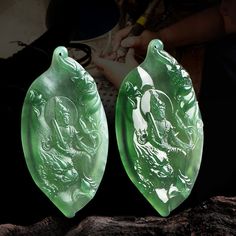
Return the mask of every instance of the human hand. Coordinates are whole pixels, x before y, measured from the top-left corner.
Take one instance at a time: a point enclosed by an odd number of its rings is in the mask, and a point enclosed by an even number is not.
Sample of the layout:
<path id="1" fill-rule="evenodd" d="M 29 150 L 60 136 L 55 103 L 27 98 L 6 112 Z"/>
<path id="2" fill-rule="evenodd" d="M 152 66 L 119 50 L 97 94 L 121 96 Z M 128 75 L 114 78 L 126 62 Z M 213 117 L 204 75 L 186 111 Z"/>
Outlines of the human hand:
<path id="1" fill-rule="evenodd" d="M 129 26 L 125 28 L 119 31 L 118 31 L 113 40 L 113 54 L 118 54 L 115 56 L 120 57 L 124 56 L 122 51 L 121 48 L 134 48 L 135 52 L 136 55 L 145 56 L 146 54 L 147 49 L 149 42 L 153 39 L 158 38 L 161 36 L 157 33 L 159 32 L 154 32 L 147 30 L 143 31 L 140 36 L 128 36 L 132 26 Z"/>
<path id="2" fill-rule="evenodd" d="M 159 38 L 159 36 L 157 32 L 153 32 L 148 30 L 146 30 L 142 32 L 141 35 L 137 36 L 130 36 L 126 38 L 121 41 L 121 46 L 127 48 L 134 48 L 136 56 L 137 55 L 146 56 L 147 48 L 149 44 L 152 39 Z"/>
<path id="3" fill-rule="evenodd" d="M 131 25 L 127 26 L 124 28 L 118 31 L 114 36 L 112 43 L 112 48 L 113 52 L 117 52 L 117 51 L 121 45 L 122 40 L 128 37 L 129 34 L 133 26 L 134 25 Z"/>
<path id="4" fill-rule="evenodd" d="M 114 84 L 115 87 L 119 88 L 121 83 L 126 75 L 127 75 L 129 71 L 138 66 L 138 62 L 135 60 L 134 55 L 134 51 L 131 47 L 127 52 L 124 63 L 119 62 L 115 61 L 105 58 L 100 57 L 97 55 L 93 55 L 92 60 L 94 61 L 93 62 L 102 73 L 110 82 Z"/>

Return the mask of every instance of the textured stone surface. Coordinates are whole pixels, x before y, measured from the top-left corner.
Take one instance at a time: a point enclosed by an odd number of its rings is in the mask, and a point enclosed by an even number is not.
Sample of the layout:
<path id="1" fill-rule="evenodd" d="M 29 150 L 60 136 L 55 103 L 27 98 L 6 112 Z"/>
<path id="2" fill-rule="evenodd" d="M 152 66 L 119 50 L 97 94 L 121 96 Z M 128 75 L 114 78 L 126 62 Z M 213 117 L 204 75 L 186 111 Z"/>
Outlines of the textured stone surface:
<path id="1" fill-rule="evenodd" d="M 0 235 L 3 236 L 14 236 L 12 235 L 21 236 L 31 236 L 29 235 L 36 236 L 62 236 L 66 234 L 72 225 L 66 219 L 50 217 L 47 217 L 41 221 L 32 225 L 28 226 L 24 226 L 9 224 L 4 224 L 0 225 Z"/>
<path id="2" fill-rule="evenodd" d="M 63 235 L 70 236 L 109 236 L 113 235 L 122 236 L 133 235 L 137 236 L 150 235 L 183 235 L 236 235 L 236 197 L 229 197 L 217 196 L 191 209 L 186 210 L 180 213 L 167 218 L 155 217 L 156 216 L 144 217 L 125 216 L 113 217 L 92 216 L 85 219 L 80 223 L 77 224 L 73 221 L 66 219 L 49 217 L 33 225 L 26 227 L 8 224 L 0 225 L 0 236 L 10 236 L 14 235 L 19 236 L 28 236 L 32 235 L 37 236 L 59 236 Z"/>

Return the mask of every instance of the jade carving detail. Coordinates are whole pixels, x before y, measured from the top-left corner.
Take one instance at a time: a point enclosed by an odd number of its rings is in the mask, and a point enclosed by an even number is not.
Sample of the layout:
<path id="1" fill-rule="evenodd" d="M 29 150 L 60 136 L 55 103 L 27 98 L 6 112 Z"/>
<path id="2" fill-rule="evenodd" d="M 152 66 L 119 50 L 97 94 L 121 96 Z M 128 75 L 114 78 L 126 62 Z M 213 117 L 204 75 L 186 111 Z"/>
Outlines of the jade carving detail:
<path id="1" fill-rule="evenodd" d="M 197 101 L 190 77 L 184 68 L 171 56 L 163 49 L 163 43 L 159 40 L 152 40 L 149 44 L 146 58 L 141 64 L 127 75 L 122 84 L 119 93 L 116 108 L 116 132 L 118 145 L 122 161 L 128 175 L 134 184 L 151 204 L 162 216 L 166 216 L 186 199 L 189 195 L 196 179 L 200 167 L 203 145 L 203 125 Z"/>
<path id="2" fill-rule="evenodd" d="M 63 47 L 59 47 L 54 50 L 52 63 L 48 70 L 45 72 L 34 81 L 27 92 L 22 111 L 21 131 L 23 148 L 27 165 L 31 175 L 38 186 L 56 206 L 60 209 L 62 213 L 68 217 L 73 217 L 77 211 L 84 207 L 94 196 L 103 176 L 107 158 L 108 144 L 108 131 L 106 118 L 102 104 L 93 78 L 85 71 L 83 67 L 74 60 L 68 56 L 67 49 Z"/>

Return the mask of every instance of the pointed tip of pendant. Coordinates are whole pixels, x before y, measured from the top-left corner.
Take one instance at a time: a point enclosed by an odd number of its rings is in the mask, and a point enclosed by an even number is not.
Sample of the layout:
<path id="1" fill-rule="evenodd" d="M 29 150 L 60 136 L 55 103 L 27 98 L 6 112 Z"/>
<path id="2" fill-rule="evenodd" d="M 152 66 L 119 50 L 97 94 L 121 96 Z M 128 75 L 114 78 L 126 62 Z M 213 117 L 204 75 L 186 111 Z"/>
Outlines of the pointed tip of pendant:
<path id="1" fill-rule="evenodd" d="M 164 46 L 162 41 L 158 39 L 154 39 L 149 43 L 149 47 L 150 49 L 163 50 L 164 48 Z"/>
<path id="2" fill-rule="evenodd" d="M 64 58 L 68 57 L 68 51 L 66 47 L 62 46 L 58 46 L 57 49 L 56 47 L 53 53 L 53 57 L 57 57 L 56 58 L 60 57 Z"/>

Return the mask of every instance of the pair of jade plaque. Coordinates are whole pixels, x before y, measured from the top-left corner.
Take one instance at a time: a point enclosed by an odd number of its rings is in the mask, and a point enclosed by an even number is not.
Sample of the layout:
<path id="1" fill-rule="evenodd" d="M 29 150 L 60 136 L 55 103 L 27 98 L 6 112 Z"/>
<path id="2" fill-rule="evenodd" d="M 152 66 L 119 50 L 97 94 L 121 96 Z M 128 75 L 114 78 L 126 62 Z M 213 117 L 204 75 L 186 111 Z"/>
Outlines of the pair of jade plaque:
<path id="1" fill-rule="evenodd" d="M 159 40 L 152 40 L 148 47 L 147 55 L 144 61 L 127 75 L 120 88 L 116 104 L 116 136 L 122 163 L 130 179 L 149 202 L 162 216 L 168 216 L 170 212 L 183 202 L 189 195 L 196 179 L 200 167 L 203 144 L 203 125 L 198 105 L 190 77 L 181 65 L 163 49 L 163 43 Z M 94 80 L 86 70 L 72 58 L 68 57 L 68 53 L 66 47 L 57 47 L 54 52 L 51 65 L 48 70 L 38 77 L 32 84 L 27 92 L 22 111 L 21 134 L 24 154 L 30 174 L 37 185 L 65 216 L 72 217 L 94 197 L 103 176 L 106 164 L 109 140 L 106 116 Z"/>

